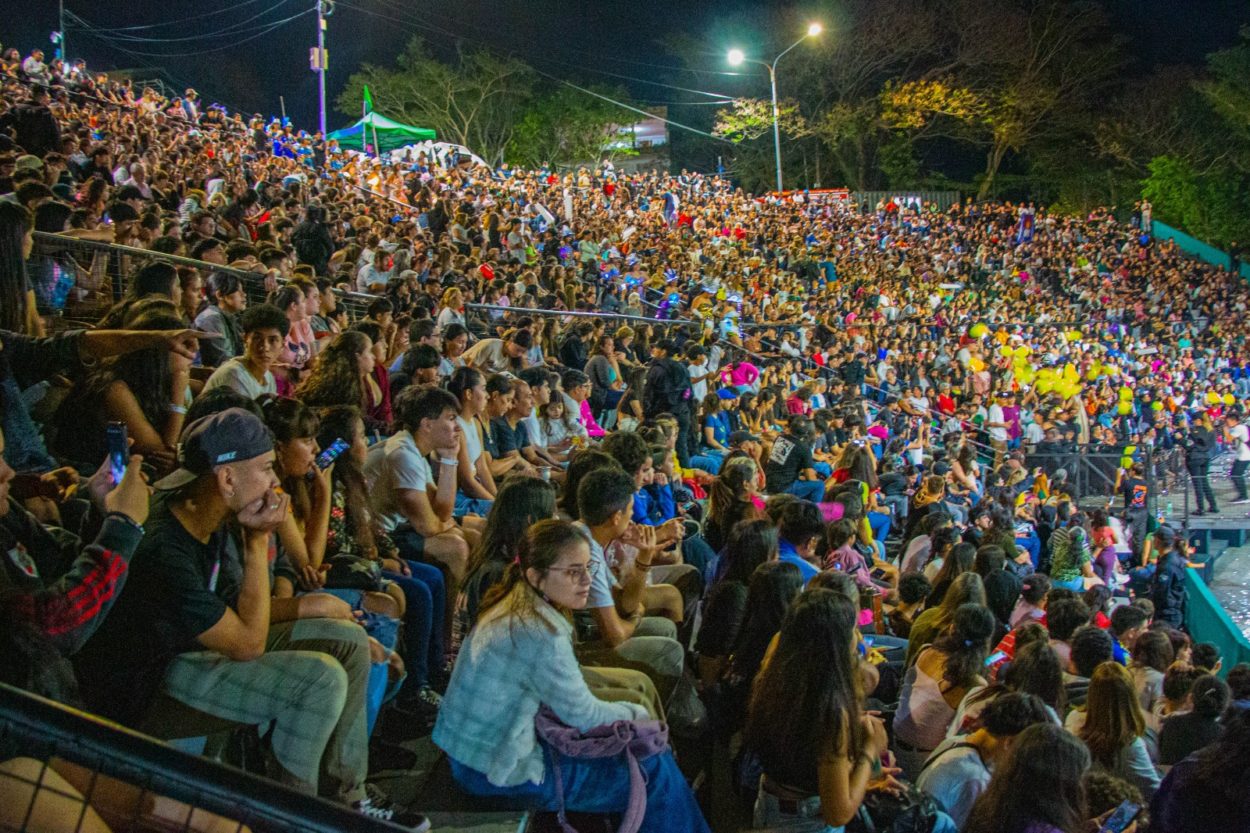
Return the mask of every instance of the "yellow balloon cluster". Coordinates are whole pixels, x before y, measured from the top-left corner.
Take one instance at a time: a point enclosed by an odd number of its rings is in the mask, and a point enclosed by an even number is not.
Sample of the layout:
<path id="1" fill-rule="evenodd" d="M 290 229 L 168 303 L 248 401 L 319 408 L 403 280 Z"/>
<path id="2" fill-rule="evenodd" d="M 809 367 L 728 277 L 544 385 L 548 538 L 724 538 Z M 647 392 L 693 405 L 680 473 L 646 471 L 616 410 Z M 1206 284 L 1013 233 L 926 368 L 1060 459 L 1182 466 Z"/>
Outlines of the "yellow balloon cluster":
<path id="1" fill-rule="evenodd" d="M 983 337 L 990 331 L 987 325 L 983 323 L 976 323 L 969 330 L 969 335 L 978 339 Z"/>

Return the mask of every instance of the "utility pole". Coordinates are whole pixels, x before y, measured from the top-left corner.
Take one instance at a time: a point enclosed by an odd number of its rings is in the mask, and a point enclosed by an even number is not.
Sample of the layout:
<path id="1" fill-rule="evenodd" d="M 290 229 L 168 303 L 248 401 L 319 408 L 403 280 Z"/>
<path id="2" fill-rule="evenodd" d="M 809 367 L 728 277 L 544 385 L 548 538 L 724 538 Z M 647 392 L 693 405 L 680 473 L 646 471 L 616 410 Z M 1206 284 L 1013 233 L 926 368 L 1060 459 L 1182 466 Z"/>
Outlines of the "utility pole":
<path id="1" fill-rule="evenodd" d="M 58 46 L 59 56 L 63 62 L 69 62 L 68 53 L 66 47 L 66 34 L 65 17 L 64 0 L 59 0 L 58 5 L 58 24 L 59 28 L 58 37 Z"/>
<path id="2" fill-rule="evenodd" d="M 326 71 L 327 57 L 325 47 L 326 17 L 325 12 L 326 0 L 317 0 L 317 53 L 315 67 L 319 75 L 319 127 L 323 140 L 327 132 L 326 93 Z"/>

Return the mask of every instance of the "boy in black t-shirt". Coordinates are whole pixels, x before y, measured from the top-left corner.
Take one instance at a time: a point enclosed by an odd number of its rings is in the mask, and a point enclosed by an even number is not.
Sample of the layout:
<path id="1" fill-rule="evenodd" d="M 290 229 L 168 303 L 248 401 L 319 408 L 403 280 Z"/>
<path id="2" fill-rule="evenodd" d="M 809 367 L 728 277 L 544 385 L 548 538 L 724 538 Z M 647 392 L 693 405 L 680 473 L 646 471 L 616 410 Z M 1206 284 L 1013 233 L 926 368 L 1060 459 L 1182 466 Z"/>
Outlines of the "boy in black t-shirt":
<path id="1" fill-rule="evenodd" d="M 110 616 L 80 654 L 76 663 L 84 698 L 95 712 L 164 739 L 199 736 L 235 725 L 273 725 L 271 747 L 281 781 L 352 805 L 369 817 L 394 818 L 390 811 L 374 807 L 366 796 L 367 744 L 364 709 L 370 658 L 368 639 L 346 603 L 321 593 L 300 597 L 294 621 L 278 621 L 279 606 L 271 607 L 269 564 L 271 534 L 289 514 L 289 497 L 279 492 L 271 436 L 258 417 L 236 407 L 196 420 L 183 434 L 177 471 L 155 485 L 161 492 L 146 525 L 146 534 L 133 559 L 129 583 Z M 228 538 L 233 521 L 241 530 L 243 564 L 233 605 L 222 598 L 231 565 Z"/>
<path id="2" fill-rule="evenodd" d="M 816 503 L 823 499 L 824 485 L 815 471 L 811 445 L 813 430 L 811 419 L 802 415 L 792 415 L 789 420 L 787 432 L 775 440 L 765 465 L 766 487 L 770 494 L 787 493 Z"/>

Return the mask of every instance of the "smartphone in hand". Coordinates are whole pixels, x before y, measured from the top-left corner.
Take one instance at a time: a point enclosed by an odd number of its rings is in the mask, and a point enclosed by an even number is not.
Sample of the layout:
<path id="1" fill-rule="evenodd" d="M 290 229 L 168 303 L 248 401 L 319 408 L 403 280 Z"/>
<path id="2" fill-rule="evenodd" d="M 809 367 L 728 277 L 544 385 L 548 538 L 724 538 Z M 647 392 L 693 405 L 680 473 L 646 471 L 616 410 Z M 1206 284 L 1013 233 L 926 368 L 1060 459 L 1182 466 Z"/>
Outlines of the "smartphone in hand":
<path id="1" fill-rule="evenodd" d="M 110 421 L 106 428 L 106 442 L 112 479 L 115 486 L 119 484 L 125 473 L 129 457 L 128 431 L 125 423 L 117 421 Z"/>
<path id="2" fill-rule="evenodd" d="M 350 443 L 342 438 L 338 438 L 329 446 L 320 453 L 315 461 L 316 470 L 323 471 L 326 469 L 345 451 L 350 447 Z M 310 480 L 315 476 L 315 472 L 310 471 L 307 476 Z"/>

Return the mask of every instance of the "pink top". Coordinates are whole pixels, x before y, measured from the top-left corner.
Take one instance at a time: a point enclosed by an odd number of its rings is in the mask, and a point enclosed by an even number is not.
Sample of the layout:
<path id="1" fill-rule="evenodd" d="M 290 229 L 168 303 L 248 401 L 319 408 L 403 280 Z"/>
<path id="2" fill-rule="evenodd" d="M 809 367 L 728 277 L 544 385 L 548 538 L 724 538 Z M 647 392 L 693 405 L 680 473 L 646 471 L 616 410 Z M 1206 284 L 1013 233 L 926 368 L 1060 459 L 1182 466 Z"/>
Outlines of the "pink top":
<path id="1" fill-rule="evenodd" d="M 599 426 L 595 419 L 590 405 L 588 400 L 583 400 L 580 405 L 580 416 L 579 420 L 583 426 L 587 429 L 588 436 L 595 438 L 600 438 L 604 436 L 605 432 L 603 428 Z"/>
<path id="2" fill-rule="evenodd" d="M 285 338 L 282 352 L 280 358 L 281 362 L 295 368 L 303 368 L 312 357 L 316 339 L 309 320 L 306 318 L 292 323 Z"/>
<path id="3" fill-rule="evenodd" d="M 722 374 L 722 378 L 727 377 L 730 384 L 736 386 L 747 386 L 753 384 L 759 377 L 759 372 L 757 368 L 748 362 L 742 362 L 733 366 L 726 374 Z"/>

